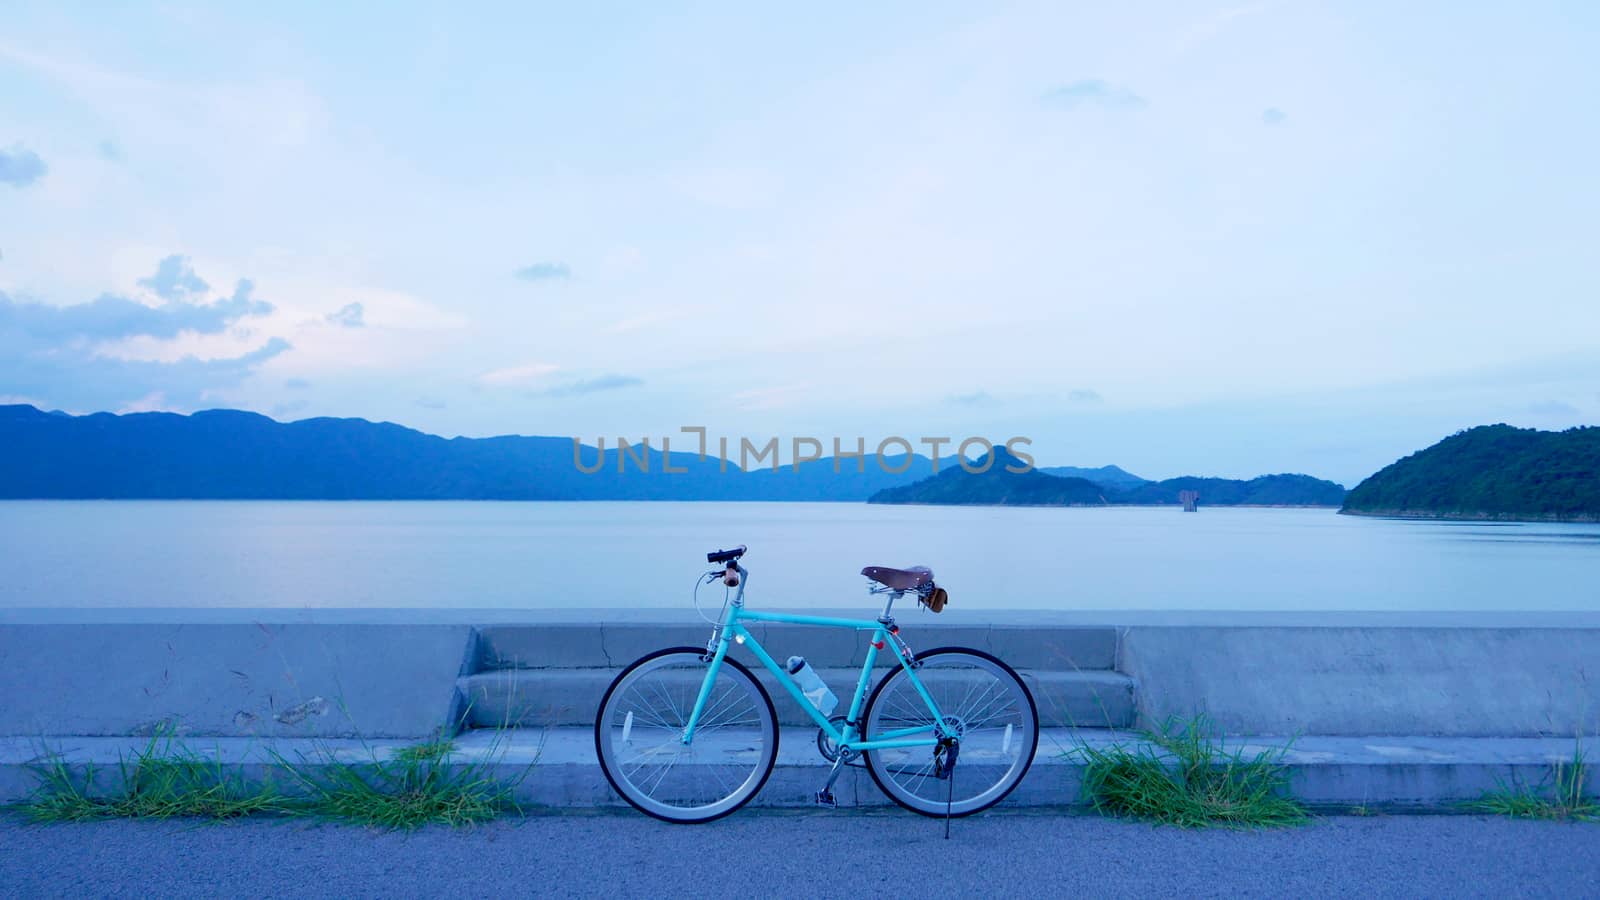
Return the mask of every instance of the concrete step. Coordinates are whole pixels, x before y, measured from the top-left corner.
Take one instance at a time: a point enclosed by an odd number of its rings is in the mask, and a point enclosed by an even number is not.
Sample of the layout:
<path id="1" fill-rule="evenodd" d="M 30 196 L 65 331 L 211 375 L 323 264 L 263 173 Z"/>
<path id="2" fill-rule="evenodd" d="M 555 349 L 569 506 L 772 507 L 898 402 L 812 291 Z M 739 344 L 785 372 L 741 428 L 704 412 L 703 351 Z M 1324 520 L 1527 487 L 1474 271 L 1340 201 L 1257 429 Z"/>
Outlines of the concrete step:
<path id="1" fill-rule="evenodd" d="M 457 685 L 467 706 L 468 727 L 491 728 L 509 724 L 516 727 L 591 726 L 606 689 L 621 669 L 594 668 L 511 669 L 482 672 L 461 678 Z M 1135 684 L 1132 678 L 1115 672 L 1085 671 L 1019 670 L 1033 695 L 1042 727 L 1069 727 L 1127 728 L 1135 723 Z M 771 696 L 781 725 L 806 726 L 812 722 L 764 667 L 753 670 Z M 839 715 L 846 713 L 860 669 L 825 668 L 818 673 L 840 699 Z M 874 686 L 887 671 L 874 672 Z"/>
<path id="2" fill-rule="evenodd" d="M 705 624 L 588 623 L 558 624 L 494 625 L 478 627 L 471 671 L 523 668 L 621 667 L 648 653 L 671 646 L 704 647 L 712 630 Z M 902 634 L 918 651 L 944 646 L 964 646 L 992 653 L 1016 668 L 1048 670 L 1112 670 L 1116 666 L 1119 637 L 1117 628 L 1103 626 L 934 624 L 925 615 L 901 619 Z M 835 628 L 759 623 L 749 626 L 762 645 L 778 659 L 802 654 L 817 668 L 859 666 L 864 657 L 867 636 Z M 872 619 L 873 613 L 855 612 L 863 619 Z M 754 660 L 746 652 L 741 660 Z"/>
<path id="3" fill-rule="evenodd" d="M 1573 738 L 1306 737 L 1244 737 L 1229 740 L 1228 747 L 1250 754 L 1290 746 L 1283 758 L 1293 796 L 1314 809 L 1333 812 L 1368 811 L 1460 811 L 1460 804 L 1507 785 L 1544 785 L 1554 764 L 1572 761 Z M 595 758 L 591 728 L 475 730 L 459 736 L 450 763 L 486 765 L 488 774 L 512 784 L 516 798 L 532 810 L 625 806 L 606 782 Z M 415 742 L 390 740 L 318 739 L 193 738 L 183 748 L 253 780 L 269 779 L 291 793 L 295 790 L 276 761 L 279 756 L 315 773 L 333 754 L 348 764 L 384 757 Z M 114 789 L 120 763 L 146 746 L 147 738 L 69 737 L 0 739 L 0 804 L 25 799 L 37 784 L 35 766 L 56 759 L 78 774 L 93 765 L 100 789 Z M 1003 805 L 1007 807 L 1083 807 L 1081 745 L 1138 744 L 1138 735 L 1120 731 L 1053 729 L 1042 732 L 1030 774 Z M 826 776 L 826 763 L 815 750 L 813 729 L 785 729 L 780 736 L 777 766 L 762 792 L 752 802 L 753 807 L 807 807 Z M 835 789 L 842 807 L 881 807 L 889 804 L 863 769 L 848 768 Z M 1590 783 L 1585 793 L 1600 798 L 1600 783 Z"/>

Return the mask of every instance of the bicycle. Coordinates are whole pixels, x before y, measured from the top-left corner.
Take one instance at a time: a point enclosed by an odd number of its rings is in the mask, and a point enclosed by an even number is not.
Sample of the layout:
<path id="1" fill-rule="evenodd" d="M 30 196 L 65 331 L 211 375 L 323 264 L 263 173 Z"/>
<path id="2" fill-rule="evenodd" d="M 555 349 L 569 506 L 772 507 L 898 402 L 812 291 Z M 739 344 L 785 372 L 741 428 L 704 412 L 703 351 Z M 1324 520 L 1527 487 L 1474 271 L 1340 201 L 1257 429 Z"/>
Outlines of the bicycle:
<path id="1" fill-rule="evenodd" d="M 909 593 L 930 611 L 941 612 L 949 596 L 926 568 L 865 567 L 869 594 L 886 596 L 881 614 L 874 621 L 755 611 L 743 605 L 749 573 L 739 562 L 745 546 L 706 555 L 716 567 L 696 580 L 696 609 L 699 587 L 719 579 L 737 592 L 727 599 L 705 648 L 673 647 L 647 654 L 626 667 L 607 688 L 595 720 L 595 747 L 602 769 L 613 790 L 640 812 L 673 823 L 705 823 L 737 811 L 763 788 L 775 763 L 780 733 L 771 697 L 747 667 L 729 656 L 730 645 L 746 646 L 818 727 L 817 749 L 832 766 L 814 800 L 822 806 L 838 805 L 831 790 L 845 767 L 864 765 L 880 790 L 903 808 L 947 820 L 980 812 L 1003 800 L 1025 777 L 1038 746 L 1038 716 L 1032 695 L 1013 668 L 987 652 L 949 646 L 914 654 L 891 614 L 894 602 Z M 846 716 L 829 718 L 744 625 L 748 622 L 789 623 L 873 632 Z M 895 666 L 867 693 L 879 652 L 888 649 L 895 658 Z"/>

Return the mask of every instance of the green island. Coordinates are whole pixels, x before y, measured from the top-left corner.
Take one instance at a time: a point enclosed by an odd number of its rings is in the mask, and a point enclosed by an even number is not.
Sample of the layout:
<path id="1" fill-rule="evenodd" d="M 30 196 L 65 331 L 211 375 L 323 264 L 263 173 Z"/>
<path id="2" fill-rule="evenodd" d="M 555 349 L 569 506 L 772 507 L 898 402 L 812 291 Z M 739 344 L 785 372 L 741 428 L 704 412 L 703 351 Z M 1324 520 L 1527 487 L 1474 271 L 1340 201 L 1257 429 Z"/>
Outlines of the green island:
<path id="1" fill-rule="evenodd" d="M 1383 468 L 1351 490 L 1340 512 L 1359 515 L 1492 520 L 1600 521 L 1600 427 L 1588 426 L 1553 432 L 1497 424 L 1475 427 L 1455 434 Z"/>
<path id="2" fill-rule="evenodd" d="M 1085 478 L 1056 476 L 1043 470 L 1011 471 L 1025 468 L 1021 461 L 997 446 L 992 464 L 983 472 L 973 472 L 953 463 L 933 476 L 906 485 L 880 490 L 869 497 L 868 502 L 878 504 L 988 505 L 1051 506 L 1177 505 L 1184 490 L 1198 492 L 1200 505 L 1227 506 L 1339 506 L 1344 500 L 1345 488 L 1336 483 L 1300 474 L 1267 475 L 1247 480 L 1189 476 L 1147 482 L 1134 477 L 1096 482 Z"/>

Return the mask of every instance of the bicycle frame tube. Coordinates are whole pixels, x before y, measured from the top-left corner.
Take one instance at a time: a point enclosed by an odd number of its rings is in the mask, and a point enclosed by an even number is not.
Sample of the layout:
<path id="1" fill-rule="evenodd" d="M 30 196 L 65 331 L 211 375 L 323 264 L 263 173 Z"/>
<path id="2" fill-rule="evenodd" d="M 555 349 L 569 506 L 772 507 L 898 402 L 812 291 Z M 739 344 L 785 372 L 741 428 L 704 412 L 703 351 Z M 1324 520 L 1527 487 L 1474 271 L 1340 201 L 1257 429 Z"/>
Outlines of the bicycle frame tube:
<path id="1" fill-rule="evenodd" d="M 847 723 L 859 723 L 879 646 L 891 646 L 899 663 L 928 708 L 938 729 L 942 732 L 943 716 L 916 674 L 915 669 L 897 641 L 887 640 L 888 632 L 884 622 L 875 621 L 744 610 L 742 606 L 743 586 L 741 581 L 740 593 L 730 605 L 721 626 L 716 648 L 682 738 L 683 743 L 690 744 L 731 639 L 746 644 L 761 663 L 821 730 L 839 746 L 857 751 L 909 747 L 933 746 L 940 740 L 936 737 L 912 738 L 913 734 L 926 734 L 926 726 L 916 726 L 884 733 L 871 740 L 855 740 L 860 726 L 847 724 L 844 729 L 838 728 L 813 706 L 787 671 L 766 650 L 742 622 L 755 621 L 821 626 L 873 632 L 849 708 Z"/>

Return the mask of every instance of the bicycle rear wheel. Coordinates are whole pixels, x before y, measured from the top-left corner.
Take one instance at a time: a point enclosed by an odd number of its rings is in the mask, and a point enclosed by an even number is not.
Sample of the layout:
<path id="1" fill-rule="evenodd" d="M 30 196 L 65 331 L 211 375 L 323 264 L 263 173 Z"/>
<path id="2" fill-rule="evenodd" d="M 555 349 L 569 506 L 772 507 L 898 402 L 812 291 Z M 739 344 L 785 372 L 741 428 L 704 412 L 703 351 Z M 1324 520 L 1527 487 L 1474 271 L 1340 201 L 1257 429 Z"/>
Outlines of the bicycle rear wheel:
<path id="1" fill-rule="evenodd" d="M 709 666 L 700 649 L 684 647 L 656 651 L 634 662 L 615 678 L 602 700 L 594 725 L 596 750 L 605 777 L 618 794 L 637 810 L 666 821 L 685 824 L 708 822 L 737 810 L 761 790 L 774 765 L 779 740 L 775 712 L 767 693 L 744 666 L 730 659 L 723 659 L 690 745 L 680 740 Z"/>
<path id="2" fill-rule="evenodd" d="M 941 648 L 918 654 L 917 677 L 937 705 L 947 726 L 959 736 L 959 751 L 952 779 L 942 776 L 932 746 L 865 751 L 868 771 L 881 790 L 898 804 L 919 814 L 942 817 L 948 813 L 957 817 L 979 812 L 1001 801 L 1019 784 L 1031 765 L 1038 741 L 1037 711 L 1030 692 L 1011 667 L 985 652 L 962 648 Z M 926 736 L 934 736 L 935 718 L 903 668 L 896 668 L 882 679 L 871 696 L 866 716 L 866 731 L 869 741 L 886 732 L 926 725 Z"/>

